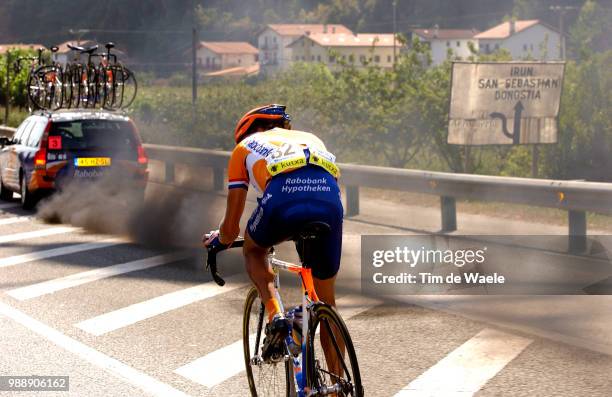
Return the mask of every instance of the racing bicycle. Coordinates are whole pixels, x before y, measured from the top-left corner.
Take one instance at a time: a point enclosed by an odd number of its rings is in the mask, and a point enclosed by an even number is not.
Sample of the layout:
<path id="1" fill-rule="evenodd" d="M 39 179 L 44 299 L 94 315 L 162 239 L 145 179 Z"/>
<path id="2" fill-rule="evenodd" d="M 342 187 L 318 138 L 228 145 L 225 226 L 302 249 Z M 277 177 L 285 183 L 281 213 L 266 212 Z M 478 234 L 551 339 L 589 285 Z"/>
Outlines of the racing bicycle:
<path id="1" fill-rule="evenodd" d="M 244 307 L 243 318 L 243 347 L 245 364 L 251 396 L 267 397 L 284 396 L 310 397 L 319 396 L 353 396 L 360 397 L 364 394 L 356 353 L 347 327 L 335 308 L 319 300 L 315 291 L 311 269 L 304 263 L 312 263 L 310 259 L 316 257 L 316 248 L 321 236 L 331 231 L 329 225 L 321 222 L 313 222 L 304 227 L 293 239 L 298 249 L 301 265 L 286 262 L 275 258 L 274 249 L 270 250 L 268 260 L 275 273 L 274 282 L 276 289 L 276 297 L 285 316 L 289 322 L 289 331 L 281 349 L 266 357 L 262 355 L 265 315 L 265 307 L 254 286 L 249 290 Z M 283 304 L 280 294 L 279 270 L 287 271 L 297 276 L 301 280 L 302 296 L 302 304 L 286 309 Z M 217 271 L 216 255 L 224 248 L 208 248 L 207 266 L 215 282 L 222 287 L 225 283 Z M 239 239 L 232 243 L 231 248 L 243 246 L 244 240 Z M 325 340 L 319 337 L 319 332 L 325 336 Z"/>

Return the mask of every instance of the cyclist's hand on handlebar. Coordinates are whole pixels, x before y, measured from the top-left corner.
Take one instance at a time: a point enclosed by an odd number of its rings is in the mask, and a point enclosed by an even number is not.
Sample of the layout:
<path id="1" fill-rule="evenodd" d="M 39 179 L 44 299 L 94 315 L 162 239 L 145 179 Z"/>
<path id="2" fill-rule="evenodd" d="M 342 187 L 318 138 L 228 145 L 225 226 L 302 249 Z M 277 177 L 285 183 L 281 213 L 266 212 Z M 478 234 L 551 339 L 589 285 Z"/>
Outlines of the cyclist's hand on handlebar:
<path id="1" fill-rule="evenodd" d="M 226 249 L 231 245 L 221 243 L 219 236 L 220 235 L 219 230 L 213 230 L 203 236 L 203 241 L 204 245 L 207 249 L 212 250 L 220 251 Z"/>

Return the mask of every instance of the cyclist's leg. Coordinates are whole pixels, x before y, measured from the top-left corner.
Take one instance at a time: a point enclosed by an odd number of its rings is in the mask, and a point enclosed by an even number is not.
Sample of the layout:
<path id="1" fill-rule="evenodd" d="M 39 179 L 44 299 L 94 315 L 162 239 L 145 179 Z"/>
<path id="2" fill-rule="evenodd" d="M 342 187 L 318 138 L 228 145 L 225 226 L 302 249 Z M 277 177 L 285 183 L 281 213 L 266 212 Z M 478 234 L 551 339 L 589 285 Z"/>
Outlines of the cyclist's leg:
<path id="1" fill-rule="evenodd" d="M 245 234 L 245 240 L 243 248 L 243 252 L 247 272 L 250 278 L 256 287 L 270 317 L 279 312 L 279 308 L 273 304 L 279 305 L 274 299 L 275 293 L 275 288 L 273 282 L 274 274 L 267 260 L 267 257 L 269 248 L 265 248 L 258 245 L 251 237 L 248 231 Z"/>

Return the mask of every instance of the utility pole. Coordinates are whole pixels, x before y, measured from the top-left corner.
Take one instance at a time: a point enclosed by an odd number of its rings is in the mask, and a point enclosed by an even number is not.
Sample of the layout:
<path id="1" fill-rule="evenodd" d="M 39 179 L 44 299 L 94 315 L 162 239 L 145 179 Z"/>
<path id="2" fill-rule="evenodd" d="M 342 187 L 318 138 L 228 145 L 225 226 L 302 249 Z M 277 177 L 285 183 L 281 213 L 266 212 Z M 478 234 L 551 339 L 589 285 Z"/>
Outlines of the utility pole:
<path id="1" fill-rule="evenodd" d="M 549 9 L 554 12 L 557 12 L 559 20 L 558 23 L 558 27 L 560 36 L 559 51 L 559 57 L 561 60 L 565 60 L 566 55 L 565 36 L 565 32 L 564 17 L 567 11 L 574 10 L 578 9 L 578 7 L 572 6 L 564 6 L 556 5 L 554 6 L 549 6 Z"/>
<path id="2" fill-rule="evenodd" d="M 4 125 L 8 125 L 9 120 L 10 94 L 10 50 L 7 49 L 6 54 L 6 100 L 5 106 Z"/>
<path id="3" fill-rule="evenodd" d="M 197 56 L 198 38 L 198 34 L 196 22 L 196 13 L 195 0 L 192 0 L 192 128 L 195 128 L 196 120 L 196 113 L 197 91 L 197 82 L 198 78 L 197 73 Z"/>
<path id="4" fill-rule="evenodd" d="M 395 69 L 397 56 L 396 55 L 396 39 L 397 31 L 396 20 L 396 16 L 397 0 L 393 0 L 392 7 L 393 5 L 393 58 L 393 67 L 395 71 Z"/>

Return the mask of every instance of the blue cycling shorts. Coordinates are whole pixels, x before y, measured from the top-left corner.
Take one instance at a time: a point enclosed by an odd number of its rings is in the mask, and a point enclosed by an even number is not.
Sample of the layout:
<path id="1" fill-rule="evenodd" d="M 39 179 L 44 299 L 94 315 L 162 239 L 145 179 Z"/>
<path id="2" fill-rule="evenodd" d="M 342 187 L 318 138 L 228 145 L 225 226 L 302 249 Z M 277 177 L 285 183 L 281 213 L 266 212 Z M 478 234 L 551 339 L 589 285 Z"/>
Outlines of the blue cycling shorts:
<path id="1" fill-rule="evenodd" d="M 331 233 L 326 233 L 317 244 L 316 254 L 310 255 L 313 259 L 306 258 L 304 264 L 312 269 L 313 276 L 319 279 L 327 279 L 336 275 L 339 269 L 341 256 L 343 211 L 338 184 L 335 178 L 321 167 L 314 165 L 309 165 L 291 172 L 279 174 L 273 177 L 266 188 L 247 224 L 247 231 L 256 244 L 262 247 L 269 247 L 292 238 L 308 223 L 317 221 L 327 223 L 331 228 Z"/>

